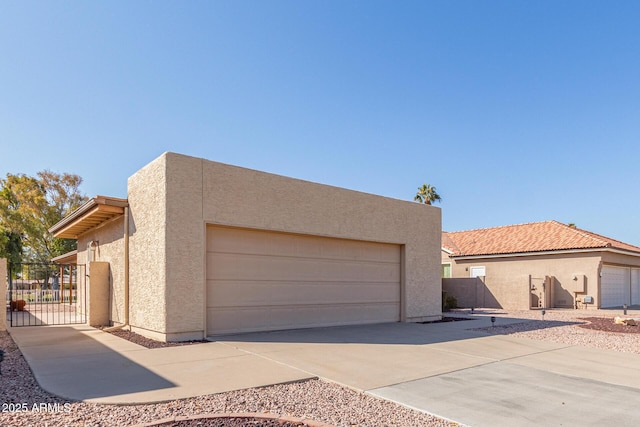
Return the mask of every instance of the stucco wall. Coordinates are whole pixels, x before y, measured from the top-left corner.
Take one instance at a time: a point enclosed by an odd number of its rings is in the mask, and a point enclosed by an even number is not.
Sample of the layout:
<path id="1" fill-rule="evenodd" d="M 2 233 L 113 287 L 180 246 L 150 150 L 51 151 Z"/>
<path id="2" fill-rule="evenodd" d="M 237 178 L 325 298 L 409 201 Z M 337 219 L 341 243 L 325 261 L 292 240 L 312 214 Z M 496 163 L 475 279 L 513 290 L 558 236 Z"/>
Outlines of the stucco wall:
<path id="1" fill-rule="evenodd" d="M 203 190 L 203 166 L 204 160 L 180 155 L 167 155 L 167 189 L 166 232 L 167 246 L 166 251 L 167 267 L 166 276 L 167 320 L 166 333 L 176 338 L 202 338 L 205 322 L 205 288 L 206 284 L 204 263 L 206 254 L 205 226 L 203 219 L 203 193 L 219 190 L 209 187 Z"/>
<path id="2" fill-rule="evenodd" d="M 454 261 L 452 268 L 452 277 L 469 277 L 469 271 L 471 266 L 486 266 L 486 276 L 482 279 L 490 295 L 485 297 L 485 302 L 490 303 L 489 307 L 496 307 L 508 309 L 528 309 L 530 305 L 529 276 L 542 279 L 546 276 L 555 276 L 553 293 L 554 297 L 552 302 L 554 306 L 573 306 L 576 294 L 573 292 L 582 276 L 586 276 L 586 292 L 578 295 L 579 300 L 584 295 L 589 295 L 597 299 L 599 274 L 600 256 L 598 252 L 566 255 L 547 255 L 504 258 L 492 258 Z M 574 281 L 574 275 L 579 279 Z M 596 300 L 593 306 L 597 306 Z"/>
<path id="3" fill-rule="evenodd" d="M 88 297 L 88 315 L 87 322 L 92 326 L 109 326 L 109 300 L 111 283 L 110 272 L 110 262 L 99 262 L 93 261 L 88 264 L 90 273 L 90 289 Z"/>
<path id="4" fill-rule="evenodd" d="M 78 264 L 83 264 L 87 266 L 87 271 L 90 277 L 91 273 L 89 266 L 90 261 L 102 262 L 106 262 L 110 264 L 110 290 L 109 288 L 110 300 L 109 313 L 110 321 L 116 324 L 124 323 L 124 255 L 125 251 L 124 236 L 124 218 L 121 217 L 101 227 L 90 231 L 78 237 Z M 94 259 L 89 260 L 87 246 L 90 241 L 96 242 L 95 246 Z M 91 287 L 91 277 L 88 278 L 87 285 L 89 292 Z"/>
<path id="5" fill-rule="evenodd" d="M 628 267 L 640 268 L 640 256 L 633 256 L 612 252 L 603 251 L 602 254 L 602 261 L 604 264 L 621 266 Z"/>
<path id="6" fill-rule="evenodd" d="M 207 223 L 361 240 L 404 244 L 404 318 L 409 321 L 437 318 L 441 313 L 440 253 L 441 211 L 437 208 L 304 181 L 172 153 L 166 153 L 129 179 L 129 201 L 135 228 L 131 248 L 131 274 L 132 294 L 146 280 L 157 293 L 161 286 L 166 299 L 166 324 L 154 315 L 136 324 L 164 334 L 170 340 L 203 336 L 205 325 L 205 248 Z M 138 306 L 145 301 L 151 302 L 151 289 L 146 289 L 132 304 Z M 152 275 L 146 277 L 141 270 Z"/>
<path id="7" fill-rule="evenodd" d="M 352 239 L 404 244 L 404 316 L 409 322 L 441 315 L 440 255 L 441 212 L 439 208 L 372 195 L 171 153 L 163 155 L 167 165 L 167 219 L 167 239 L 172 243 L 167 249 L 168 288 L 174 282 L 180 285 L 167 290 L 171 300 L 179 302 L 168 321 L 167 332 L 177 332 L 204 327 L 204 262 L 206 223 Z M 188 313 L 178 312 L 180 306 L 193 307 Z"/>
<path id="8" fill-rule="evenodd" d="M 130 291 L 130 324 L 140 329 L 139 333 L 166 333 L 166 310 L 169 302 L 166 297 L 167 287 L 165 286 L 167 273 L 174 266 L 168 264 L 166 258 L 168 245 L 166 237 L 167 219 L 166 215 L 167 205 L 167 164 L 165 156 L 161 156 L 130 177 L 128 183 L 128 198 L 130 214 L 130 267 L 129 271 Z"/>

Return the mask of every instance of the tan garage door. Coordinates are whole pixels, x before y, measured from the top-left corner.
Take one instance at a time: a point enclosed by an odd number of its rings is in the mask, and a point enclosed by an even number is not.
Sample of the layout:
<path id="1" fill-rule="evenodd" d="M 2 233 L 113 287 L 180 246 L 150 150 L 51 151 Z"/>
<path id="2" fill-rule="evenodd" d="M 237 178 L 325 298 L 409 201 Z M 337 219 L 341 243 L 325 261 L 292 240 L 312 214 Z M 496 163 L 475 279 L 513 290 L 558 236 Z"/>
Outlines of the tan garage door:
<path id="1" fill-rule="evenodd" d="M 207 230 L 207 331 L 208 335 L 241 332 L 396 321 L 400 320 L 400 246 L 396 245 L 227 227 L 209 226 Z"/>

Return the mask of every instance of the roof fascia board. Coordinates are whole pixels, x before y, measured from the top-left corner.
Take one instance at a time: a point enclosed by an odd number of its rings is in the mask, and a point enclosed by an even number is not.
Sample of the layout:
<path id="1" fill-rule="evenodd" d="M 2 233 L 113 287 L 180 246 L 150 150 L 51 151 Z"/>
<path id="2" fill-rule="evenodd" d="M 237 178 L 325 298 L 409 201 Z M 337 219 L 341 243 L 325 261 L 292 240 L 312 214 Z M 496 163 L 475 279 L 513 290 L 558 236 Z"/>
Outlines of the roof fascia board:
<path id="1" fill-rule="evenodd" d="M 113 212 L 128 206 L 128 201 L 124 199 L 109 198 L 104 196 L 98 196 L 89 200 L 83 205 L 71 213 L 49 229 L 48 231 L 55 236 L 63 232 L 86 216 L 99 209 L 102 209 Z"/>
<path id="2" fill-rule="evenodd" d="M 585 248 L 583 249 L 560 250 L 554 251 L 526 252 L 522 253 L 498 254 L 458 256 L 452 254 L 451 258 L 455 260 L 466 260 L 485 259 L 502 258 L 523 257 L 540 256 L 547 255 L 568 254 L 598 252 L 610 252 L 633 256 L 640 256 L 640 253 L 614 248 Z"/>
<path id="3" fill-rule="evenodd" d="M 625 255 L 636 256 L 640 256 L 640 253 L 632 251 L 616 248 L 607 248 L 603 250 L 607 252 L 611 252 Z"/>
<path id="4" fill-rule="evenodd" d="M 97 206 L 97 198 L 92 198 L 83 205 L 61 220 L 53 226 L 48 230 L 51 234 L 55 235 L 65 229 L 71 224 L 91 211 Z"/>
<path id="5" fill-rule="evenodd" d="M 51 259 L 51 262 L 57 264 L 61 262 L 61 261 L 65 261 L 69 260 L 73 258 L 77 258 L 78 251 L 76 250 L 72 250 L 74 251 L 71 251 Z"/>

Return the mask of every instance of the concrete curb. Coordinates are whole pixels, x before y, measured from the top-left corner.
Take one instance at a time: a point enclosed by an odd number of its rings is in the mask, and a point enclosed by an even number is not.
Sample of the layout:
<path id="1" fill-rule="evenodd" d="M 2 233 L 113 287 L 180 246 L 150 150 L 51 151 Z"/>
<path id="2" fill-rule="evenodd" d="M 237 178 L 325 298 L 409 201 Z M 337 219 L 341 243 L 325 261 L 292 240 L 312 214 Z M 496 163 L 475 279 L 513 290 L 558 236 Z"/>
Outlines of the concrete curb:
<path id="1" fill-rule="evenodd" d="M 191 416 L 178 416 L 170 417 L 148 423 L 139 424 L 132 427 L 152 427 L 161 425 L 166 423 L 183 421 L 207 419 L 226 418 L 248 418 L 268 420 L 274 420 L 284 424 L 286 422 L 295 424 L 304 425 L 310 427 L 335 427 L 334 425 L 316 421 L 305 418 L 290 416 L 281 416 L 276 414 L 260 413 L 254 413 L 249 412 L 245 413 L 219 413 L 203 414 Z"/>

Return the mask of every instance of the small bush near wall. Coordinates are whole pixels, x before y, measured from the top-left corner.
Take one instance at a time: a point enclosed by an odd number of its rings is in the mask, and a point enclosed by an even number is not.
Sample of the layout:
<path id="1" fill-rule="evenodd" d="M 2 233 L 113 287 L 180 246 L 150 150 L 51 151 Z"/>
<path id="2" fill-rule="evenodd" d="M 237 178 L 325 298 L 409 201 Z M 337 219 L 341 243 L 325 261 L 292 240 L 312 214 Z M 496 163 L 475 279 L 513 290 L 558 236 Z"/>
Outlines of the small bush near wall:
<path id="1" fill-rule="evenodd" d="M 453 296 L 447 296 L 445 292 L 443 290 L 442 295 L 442 311 L 445 312 L 449 311 L 452 309 L 458 308 L 458 305 L 457 298 Z"/>

